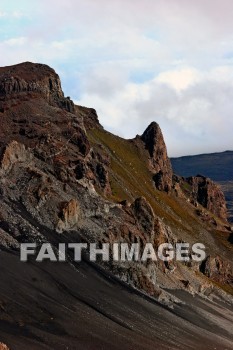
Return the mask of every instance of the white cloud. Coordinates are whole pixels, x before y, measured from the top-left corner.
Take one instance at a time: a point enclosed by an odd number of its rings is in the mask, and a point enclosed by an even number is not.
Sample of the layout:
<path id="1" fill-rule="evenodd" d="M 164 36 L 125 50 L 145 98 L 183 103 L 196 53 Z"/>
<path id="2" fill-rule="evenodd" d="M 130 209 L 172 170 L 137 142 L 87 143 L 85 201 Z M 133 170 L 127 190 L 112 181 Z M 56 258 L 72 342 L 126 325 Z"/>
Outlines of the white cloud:
<path id="1" fill-rule="evenodd" d="M 231 134 L 232 127 L 233 59 L 233 0 L 198 0 L 194 1 L 180 0 L 84 0 L 61 0 L 58 4 L 55 0 L 35 2 L 23 0 L 19 2 L 2 1 L 0 15 L 2 22 L 0 36 L 0 50 L 5 53 L 0 58 L 0 65 L 8 65 L 24 61 L 42 62 L 53 66 L 62 76 L 65 93 L 83 104 L 96 108 L 105 127 L 125 137 L 132 137 L 137 133 L 141 133 L 150 121 L 156 120 L 161 124 L 167 141 L 170 154 L 181 154 L 233 148 Z"/>
<path id="2" fill-rule="evenodd" d="M 185 68 L 184 69 L 167 71 L 160 73 L 156 79 L 158 82 L 165 83 L 169 85 L 179 92 L 180 91 L 186 89 L 190 86 L 196 83 L 200 80 L 200 74 L 197 69 Z"/>
<path id="3" fill-rule="evenodd" d="M 16 46 L 22 46 L 26 44 L 27 40 L 27 38 L 23 37 L 18 37 L 14 38 L 11 38 L 6 40 L 2 43 L 3 45 L 15 47 Z"/>
<path id="4" fill-rule="evenodd" d="M 219 67 L 207 72 L 195 71 L 194 77 L 189 84 L 184 85 L 177 90 L 177 86 L 173 80 L 166 79 L 166 83 L 157 77 L 145 83 L 129 83 L 116 92 L 112 95 L 102 89 L 103 81 L 96 76 L 93 77 L 95 86 L 100 86 L 93 91 L 89 87 L 84 93 L 78 103 L 90 106 L 95 106 L 100 116 L 101 122 L 109 129 L 124 137 L 131 138 L 137 134 L 142 132 L 151 121 L 155 120 L 160 123 L 165 134 L 170 155 L 181 155 L 185 153 L 191 153 L 209 151 L 213 151 L 219 149 L 223 150 L 229 147 L 232 143 L 232 138 L 231 133 L 233 125 L 233 101 L 231 97 L 233 93 L 233 79 L 229 80 L 229 75 L 233 78 L 233 67 L 230 71 L 228 67 Z M 175 70 L 173 75 L 179 80 L 179 73 Z M 181 82 L 185 70 L 180 70 L 181 78 Z M 229 72 L 225 75 L 218 74 L 222 72 Z M 173 77 L 172 71 L 170 71 L 169 76 Z M 188 72 L 193 71 L 190 68 Z"/>

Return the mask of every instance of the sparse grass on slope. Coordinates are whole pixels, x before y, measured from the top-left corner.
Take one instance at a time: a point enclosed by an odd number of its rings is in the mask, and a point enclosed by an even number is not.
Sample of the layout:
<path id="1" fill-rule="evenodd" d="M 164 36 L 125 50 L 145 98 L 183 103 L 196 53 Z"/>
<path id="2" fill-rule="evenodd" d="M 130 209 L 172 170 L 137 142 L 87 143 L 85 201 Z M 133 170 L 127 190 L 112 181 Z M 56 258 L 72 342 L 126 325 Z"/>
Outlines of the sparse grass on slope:
<path id="1" fill-rule="evenodd" d="M 100 128 L 94 128 L 88 131 L 88 137 L 94 148 L 98 148 L 101 152 L 100 143 L 104 148 L 105 152 L 109 154 L 111 161 L 110 179 L 112 191 L 112 199 L 116 201 L 127 200 L 131 201 L 140 196 L 144 196 L 149 202 L 153 208 L 154 212 L 167 224 L 176 229 L 192 234 L 193 239 L 196 234 L 197 226 L 200 230 L 200 223 L 196 215 L 193 207 L 183 199 L 179 199 L 157 190 L 153 184 L 152 175 L 147 166 L 148 156 L 147 151 L 141 147 L 137 147 L 137 143 L 130 140 L 126 140 L 112 134 Z"/>
<path id="2" fill-rule="evenodd" d="M 211 229 L 208 223 L 203 222 L 196 214 L 196 208 L 194 207 L 184 199 L 159 191 L 155 187 L 152 178 L 152 174 L 149 170 L 147 165 L 148 159 L 148 153 L 140 143 L 130 140 L 126 140 L 112 134 L 99 127 L 88 129 L 88 137 L 94 149 L 98 149 L 99 152 L 104 152 L 109 155 L 111 164 L 110 169 L 110 181 L 112 192 L 110 199 L 117 202 L 124 200 L 128 200 L 131 202 L 139 196 L 144 196 L 151 205 L 156 215 L 162 219 L 164 223 L 170 226 L 175 234 L 181 239 L 190 243 L 200 241 L 205 244 L 211 250 L 213 254 L 226 254 L 228 257 L 232 255 L 233 246 L 228 243 L 228 233 L 217 234 L 214 228 Z M 220 219 L 214 218 L 218 221 Z"/>

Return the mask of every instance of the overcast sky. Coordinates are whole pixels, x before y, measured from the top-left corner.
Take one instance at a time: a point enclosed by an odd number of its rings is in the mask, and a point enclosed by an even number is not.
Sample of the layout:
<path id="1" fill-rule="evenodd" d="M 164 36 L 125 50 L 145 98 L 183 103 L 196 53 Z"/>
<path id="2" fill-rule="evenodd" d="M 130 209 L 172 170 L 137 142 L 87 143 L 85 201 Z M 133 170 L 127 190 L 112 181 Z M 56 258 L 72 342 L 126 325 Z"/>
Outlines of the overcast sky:
<path id="1" fill-rule="evenodd" d="M 132 138 L 137 134 L 141 134 L 151 121 L 157 121 L 162 129 L 170 156 L 175 156 L 233 149 L 232 133 L 233 129 L 233 0 L 76 0 L 0 0 L 0 65 L 4 66 L 27 61 L 44 63 L 53 67 L 61 77 L 64 92 L 79 104 L 95 108 L 98 113 L 100 121 L 106 129 L 126 138 Z"/>

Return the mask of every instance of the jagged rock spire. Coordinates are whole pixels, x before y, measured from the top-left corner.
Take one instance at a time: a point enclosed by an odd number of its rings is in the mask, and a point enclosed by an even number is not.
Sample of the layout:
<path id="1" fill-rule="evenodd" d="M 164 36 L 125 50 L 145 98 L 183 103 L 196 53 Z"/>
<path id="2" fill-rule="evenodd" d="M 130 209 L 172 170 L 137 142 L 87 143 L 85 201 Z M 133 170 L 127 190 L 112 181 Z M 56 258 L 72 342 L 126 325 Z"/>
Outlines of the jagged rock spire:
<path id="1" fill-rule="evenodd" d="M 141 137 L 142 140 L 145 144 L 145 146 L 149 153 L 150 158 L 149 163 L 150 170 L 154 173 L 154 179 L 156 187 L 160 190 L 169 192 L 172 186 L 172 166 L 167 154 L 166 144 L 165 144 L 162 132 L 159 126 L 156 122 L 152 122 L 147 128 Z"/>

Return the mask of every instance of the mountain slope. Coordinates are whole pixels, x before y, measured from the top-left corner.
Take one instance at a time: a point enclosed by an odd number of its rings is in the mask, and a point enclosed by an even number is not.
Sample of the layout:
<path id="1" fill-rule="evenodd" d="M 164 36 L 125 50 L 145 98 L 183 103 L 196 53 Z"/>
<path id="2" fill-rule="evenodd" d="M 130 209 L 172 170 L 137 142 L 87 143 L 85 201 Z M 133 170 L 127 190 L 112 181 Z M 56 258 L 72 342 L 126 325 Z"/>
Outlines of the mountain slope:
<path id="1" fill-rule="evenodd" d="M 177 296 L 185 301 L 185 304 L 178 304 L 171 310 L 120 283 L 108 274 L 104 274 L 95 267 L 83 262 L 74 268 L 68 264 L 54 265 L 54 263 L 25 264 L 23 270 L 16 253 L 0 252 L 0 262 L 2 267 L 0 272 L 1 280 L 0 294 L 1 300 L 0 341 L 5 343 L 12 349 L 61 349 L 114 350 L 122 349 L 127 350 L 134 349 L 139 350 L 143 349 L 152 350 L 156 347 L 160 349 L 191 349 L 232 349 L 231 329 L 233 318 L 232 310 L 218 301 L 214 302 L 191 296 L 187 292 Z"/>
<path id="2" fill-rule="evenodd" d="M 154 349 L 155 343 L 161 349 L 212 349 L 233 348 L 233 341 L 231 332 L 233 296 L 232 234 L 224 212 L 224 199 L 220 190 L 211 180 L 203 178 L 193 178 L 189 182 L 173 175 L 162 133 L 157 123 L 152 123 L 143 134 L 132 140 L 125 140 L 104 130 L 100 124 L 95 110 L 76 105 L 68 98 L 64 97 L 58 75 L 48 66 L 26 62 L 15 66 L 0 68 L 0 262 L 2 267 L 0 271 L 0 342 L 6 343 L 10 349 L 145 349 Z M 128 261 L 90 262 L 87 253 L 81 263 L 75 263 L 72 251 L 67 252 L 68 262 L 37 262 L 33 255 L 27 264 L 19 260 L 19 246 L 23 242 L 50 243 L 58 255 L 58 243 L 80 242 L 91 243 L 138 243 L 143 247 L 149 242 L 157 249 L 160 243 L 199 242 L 205 244 L 207 257 L 203 262 Z M 215 199 L 215 209 L 210 204 L 209 193 Z"/>

